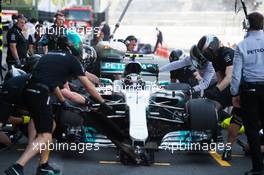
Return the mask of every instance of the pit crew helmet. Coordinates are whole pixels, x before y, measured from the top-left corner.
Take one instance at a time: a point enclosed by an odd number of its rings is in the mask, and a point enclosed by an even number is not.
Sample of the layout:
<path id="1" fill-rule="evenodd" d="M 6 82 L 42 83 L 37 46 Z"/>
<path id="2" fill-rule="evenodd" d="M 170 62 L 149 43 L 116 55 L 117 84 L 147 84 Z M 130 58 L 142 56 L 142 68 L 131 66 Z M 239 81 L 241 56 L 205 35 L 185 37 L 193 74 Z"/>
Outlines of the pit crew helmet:
<path id="1" fill-rule="evenodd" d="M 81 61 L 84 65 L 84 67 L 90 67 L 94 65 L 92 64 L 95 64 L 97 60 L 98 56 L 97 58 L 97 53 L 95 49 L 92 47 L 88 45 L 83 45 L 82 57 Z"/>
<path id="2" fill-rule="evenodd" d="M 197 46 L 203 54 L 208 61 L 211 61 L 216 54 L 218 49 L 220 48 L 220 40 L 214 35 L 206 35 L 204 36 L 198 41 Z"/>
<path id="3" fill-rule="evenodd" d="M 190 55 L 193 66 L 197 69 L 199 69 L 203 66 L 208 62 L 207 58 L 205 57 L 201 51 L 197 46 L 198 45 L 193 45 L 190 50 Z"/>
<path id="4" fill-rule="evenodd" d="M 176 50 L 171 51 L 169 58 L 170 62 L 171 62 L 175 61 L 180 60 L 186 57 L 186 55 L 183 50 L 179 49 L 174 49 Z"/>
<path id="5" fill-rule="evenodd" d="M 80 57 L 82 56 L 83 46 L 81 38 L 78 33 L 77 33 L 73 31 L 69 31 L 67 30 L 64 32 L 65 34 L 58 37 L 58 45 L 59 49 L 65 50 L 70 49 L 71 53 L 75 56 Z"/>
<path id="6" fill-rule="evenodd" d="M 137 39 L 134 35 L 131 35 L 127 36 L 127 37 L 124 41 L 124 42 L 127 46 L 131 41 L 135 40 L 137 43 Z"/>

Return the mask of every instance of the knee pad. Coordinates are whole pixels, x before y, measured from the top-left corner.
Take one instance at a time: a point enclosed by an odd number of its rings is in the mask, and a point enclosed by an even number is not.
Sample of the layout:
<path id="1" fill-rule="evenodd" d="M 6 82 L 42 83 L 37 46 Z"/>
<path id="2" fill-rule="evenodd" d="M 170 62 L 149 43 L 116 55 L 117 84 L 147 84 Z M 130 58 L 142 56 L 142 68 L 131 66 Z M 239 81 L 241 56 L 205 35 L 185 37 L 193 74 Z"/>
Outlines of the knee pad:
<path id="1" fill-rule="evenodd" d="M 230 126 L 230 122 L 232 117 L 231 117 L 224 119 L 221 123 L 221 128 L 226 129 Z"/>
<path id="2" fill-rule="evenodd" d="M 236 117 L 230 116 L 232 117 L 227 118 L 221 123 L 221 127 L 224 129 L 227 129 L 230 125 L 231 124 L 233 123 L 239 125 L 240 127 L 239 133 L 241 134 L 245 133 L 245 129 L 243 125 L 242 126 L 242 122 L 241 118 L 240 120 Z"/>

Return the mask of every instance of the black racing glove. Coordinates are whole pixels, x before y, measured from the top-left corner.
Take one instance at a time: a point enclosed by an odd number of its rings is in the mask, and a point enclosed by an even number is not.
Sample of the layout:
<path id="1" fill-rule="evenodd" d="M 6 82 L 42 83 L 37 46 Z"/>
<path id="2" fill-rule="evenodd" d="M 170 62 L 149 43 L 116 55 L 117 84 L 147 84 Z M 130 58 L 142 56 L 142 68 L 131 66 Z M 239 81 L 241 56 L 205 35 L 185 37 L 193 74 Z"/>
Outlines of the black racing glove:
<path id="1" fill-rule="evenodd" d="M 190 90 L 191 94 L 195 93 L 195 90 L 192 86 Z"/>
<path id="2" fill-rule="evenodd" d="M 115 113 L 116 112 L 112 109 L 114 108 L 108 105 L 104 102 L 102 103 L 101 104 L 98 110 L 98 112 L 99 112 L 103 114 L 108 116 L 109 115 L 114 115 Z"/>
<path id="3" fill-rule="evenodd" d="M 189 96 L 192 95 L 195 91 L 193 87 L 192 87 L 185 93 Z"/>
<path id="4" fill-rule="evenodd" d="M 152 67 L 147 67 L 146 70 L 147 71 L 154 74 L 159 74 L 159 70 L 158 67 L 150 66 Z"/>
<path id="5" fill-rule="evenodd" d="M 22 65 L 20 59 L 16 59 L 15 62 L 15 67 L 17 68 L 21 68 Z"/>
<path id="6" fill-rule="evenodd" d="M 69 109 L 74 108 L 74 106 L 69 103 L 69 102 L 65 100 L 65 101 L 61 103 L 62 109 L 66 110 Z"/>
<path id="7" fill-rule="evenodd" d="M 216 87 L 216 86 L 212 88 L 207 90 L 204 92 L 204 96 L 209 99 L 213 99 L 211 100 L 217 99 L 221 96 L 221 92 L 218 87 Z"/>

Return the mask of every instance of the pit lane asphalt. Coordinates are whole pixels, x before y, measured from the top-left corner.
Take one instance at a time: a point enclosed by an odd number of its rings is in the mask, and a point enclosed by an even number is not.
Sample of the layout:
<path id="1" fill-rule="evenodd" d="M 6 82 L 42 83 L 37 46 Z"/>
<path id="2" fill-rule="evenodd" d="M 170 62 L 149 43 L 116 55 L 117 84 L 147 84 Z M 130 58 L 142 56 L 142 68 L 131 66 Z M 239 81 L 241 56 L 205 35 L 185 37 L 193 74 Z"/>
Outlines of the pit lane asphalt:
<path id="1" fill-rule="evenodd" d="M 137 175 L 209 175 L 241 175 L 246 170 L 250 169 L 250 161 L 249 157 L 245 157 L 241 148 L 236 144 L 233 151 L 233 158 L 229 163 L 225 161 L 221 161 L 220 153 L 211 154 L 205 151 L 203 152 L 191 152 L 177 151 L 179 152 L 162 151 L 155 153 L 155 164 L 148 166 L 126 166 L 118 162 L 115 148 L 101 148 L 97 151 L 87 151 L 82 154 L 75 152 L 56 151 L 51 153 L 50 162 L 51 165 L 62 170 L 63 175 Z M 25 147 L 25 144 L 20 144 L 12 147 L 8 150 L 0 152 L 0 174 L 3 174 L 4 169 L 5 169 L 15 161 L 16 161 L 23 151 Z M 38 158 L 36 157 L 28 163 L 24 170 L 25 175 L 34 175 L 37 165 Z M 241 139 L 245 140 L 244 135 Z"/>
<path id="2" fill-rule="evenodd" d="M 172 153 L 169 151 L 161 151 L 155 154 L 155 164 L 150 166 L 126 166 L 119 163 L 116 154 L 116 150 L 113 148 L 102 148 L 98 151 L 87 151 L 83 154 L 79 154 L 75 152 L 68 152 L 56 151 L 51 153 L 50 162 L 51 165 L 62 170 L 62 175 L 151 175 L 225 175 L 240 175 L 251 168 L 250 158 L 244 156 L 242 149 L 236 144 L 233 151 L 233 159 L 228 163 L 224 161 L 221 161 L 221 152 L 215 154 L 211 154 L 207 152 L 176 152 Z M 7 150 L 0 152 L 0 175 L 2 175 L 4 170 L 18 159 L 23 152 L 26 145 L 22 143 L 14 146 Z M 36 157 L 28 163 L 25 168 L 25 175 L 34 175 L 37 167 L 38 158 Z M 155 58 L 154 62 L 159 64 L 161 66 L 167 63 L 168 60 L 161 58 Z M 166 73 L 160 74 L 160 80 L 168 80 L 170 74 Z M 245 141 L 245 136 L 242 136 L 242 140 Z M 3 58 L 6 57 L 4 51 Z M 224 136 L 227 136 L 224 131 Z"/>

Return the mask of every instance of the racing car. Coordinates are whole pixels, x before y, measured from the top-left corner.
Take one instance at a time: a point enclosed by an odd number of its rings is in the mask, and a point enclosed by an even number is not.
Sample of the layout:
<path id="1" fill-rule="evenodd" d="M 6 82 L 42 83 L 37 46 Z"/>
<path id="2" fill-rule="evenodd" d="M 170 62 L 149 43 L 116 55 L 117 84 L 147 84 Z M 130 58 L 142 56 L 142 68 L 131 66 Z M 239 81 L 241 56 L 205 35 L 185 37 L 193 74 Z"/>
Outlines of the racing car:
<path id="1" fill-rule="evenodd" d="M 114 116 L 109 114 L 108 118 L 118 125 L 123 132 L 129 135 L 132 141 L 131 145 L 134 149 L 136 153 L 143 155 L 146 159 L 146 164 L 151 164 L 154 160 L 154 152 L 160 150 L 182 150 L 181 147 L 185 146 L 185 150 L 192 150 L 192 143 L 209 143 L 217 141 L 217 114 L 214 103 L 208 99 L 200 98 L 192 98 L 192 94 L 191 87 L 187 84 L 160 82 L 158 80 L 158 64 L 146 63 L 140 59 L 134 59 L 138 55 L 126 54 L 122 57 L 130 57 L 121 61 L 115 62 L 103 60 L 100 65 L 102 75 L 113 74 L 122 74 L 122 79 L 112 81 L 106 78 L 101 79 L 102 85 L 97 88 L 98 91 L 106 101 L 108 105 L 112 106 L 115 112 Z M 98 143 L 101 146 L 113 146 L 110 140 L 95 130 L 88 123 L 84 132 L 86 142 Z M 126 164 L 132 161 L 121 151 L 119 156 L 121 162 Z M 156 81 L 145 81 L 146 76 L 156 77 Z"/>
<path id="2" fill-rule="evenodd" d="M 193 99 L 190 85 L 177 83 L 173 84 L 158 81 L 158 65 L 142 61 L 146 59 L 143 55 L 139 57 L 143 59 L 135 59 L 139 55 L 129 54 L 123 55 L 125 61 L 115 62 L 110 62 L 106 59 L 100 65 L 101 72 L 105 75 L 110 74 L 122 74 L 122 79 L 112 81 L 106 78 L 101 78 L 102 85 L 96 88 L 108 105 L 112 106 L 115 113 L 106 117 L 118 126 L 122 132 L 129 136 L 132 141 L 130 144 L 134 148 L 134 152 L 144 158 L 143 164 L 150 165 L 154 160 L 154 152 L 160 150 L 171 150 L 180 149 L 183 145 L 187 151 L 190 149 L 184 145 L 192 143 L 210 143 L 216 141 L 217 133 L 217 113 L 214 105 L 212 101 L 201 98 Z M 106 135 L 95 129 L 93 124 L 89 119 L 93 116 L 89 116 L 91 110 L 75 106 L 71 109 L 62 109 L 55 105 L 56 122 L 58 127 L 55 133 L 55 138 L 60 142 L 82 142 L 95 144 L 101 147 L 113 147 L 114 145 Z M 119 158 L 122 163 L 126 164 L 135 163 L 121 148 L 119 154 Z M 156 78 L 154 82 L 145 80 L 146 75 Z M 85 91 L 81 88 L 77 92 L 87 95 Z M 91 108 L 97 108 L 99 104 L 94 103 Z"/>

